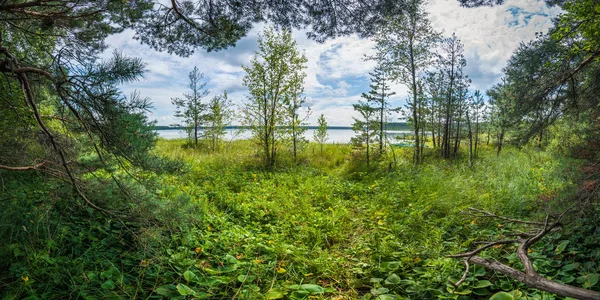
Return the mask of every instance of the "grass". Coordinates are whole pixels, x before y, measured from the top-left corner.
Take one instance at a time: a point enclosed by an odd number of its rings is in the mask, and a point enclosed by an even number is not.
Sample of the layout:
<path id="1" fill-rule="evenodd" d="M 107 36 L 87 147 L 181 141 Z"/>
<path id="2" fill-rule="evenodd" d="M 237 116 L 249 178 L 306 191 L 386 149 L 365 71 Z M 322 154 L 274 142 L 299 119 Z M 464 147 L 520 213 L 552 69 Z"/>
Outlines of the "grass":
<path id="1" fill-rule="evenodd" d="M 95 293 L 104 298 L 160 297 L 177 298 L 306 299 L 347 299 L 366 298 L 395 299 L 400 296 L 413 299 L 485 297 L 510 282 L 510 290 L 517 288 L 527 295 L 541 294 L 513 284 L 502 276 L 476 269 L 458 293 L 451 294 L 447 279 L 460 277 L 463 268 L 459 261 L 443 256 L 465 250 L 478 235 L 493 235 L 504 229 L 497 222 L 465 216 L 462 212 L 471 206 L 515 217 L 534 217 L 538 214 L 554 210 L 561 197 L 567 199 L 576 181 L 577 162 L 554 158 L 551 154 L 534 149 L 506 149 L 499 158 L 495 156 L 494 149 L 483 147 L 481 156 L 470 169 L 464 160 L 444 161 L 428 156 L 424 165 L 415 170 L 410 161 L 412 148 L 396 148 L 397 165 L 390 169 L 391 156 L 379 157 L 374 167 L 367 169 L 350 147 L 343 145 L 326 145 L 322 154 L 317 145 L 309 144 L 295 164 L 283 150 L 279 155 L 278 167 L 272 171 L 263 170 L 250 141 L 234 141 L 216 154 L 185 147 L 181 140 L 159 140 L 155 154 L 184 162 L 182 170 L 172 173 L 140 171 L 136 173 L 145 187 L 138 193 L 149 199 L 133 206 L 154 221 L 128 224 L 135 234 L 127 237 L 126 230 L 99 217 L 90 219 L 92 229 L 84 240 L 66 241 L 51 237 L 41 239 L 47 243 L 68 243 L 82 253 L 82 265 L 77 267 L 67 264 L 69 253 L 48 251 L 49 245 L 40 245 L 40 251 L 27 250 L 23 256 L 16 255 L 15 247 L 27 248 L 32 246 L 24 237 L 13 238 L 11 246 L 1 248 L 7 256 L 0 261 L 11 269 L 10 274 L 1 279 L 9 299 L 44 294 L 44 279 L 59 271 L 31 260 L 42 251 L 50 259 L 61 258 L 60 267 L 70 271 L 57 281 L 68 293 L 47 293 L 45 298 L 89 298 Z M 511 251 L 494 249 L 492 253 L 507 258 Z M 491 286 L 474 289 L 484 281 L 490 282 Z M 24 268 L 17 270 L 15 264 L 21 264 Z M 78 223 L 71 227 L 86 226 Z"/>

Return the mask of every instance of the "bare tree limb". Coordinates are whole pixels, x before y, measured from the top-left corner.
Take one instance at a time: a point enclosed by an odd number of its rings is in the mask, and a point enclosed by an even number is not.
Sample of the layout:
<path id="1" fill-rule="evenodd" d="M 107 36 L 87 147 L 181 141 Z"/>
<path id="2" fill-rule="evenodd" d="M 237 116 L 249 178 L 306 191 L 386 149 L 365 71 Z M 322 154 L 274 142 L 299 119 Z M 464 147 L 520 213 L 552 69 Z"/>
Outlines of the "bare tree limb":
<path id="1" fill-rule="evenodd" d="M 469 269 L 468 264 L 473 263 L 501 273 L 519 281 L 533 288 L 553 293 L 562 296 L 585 300 L 600 299 L 600 292 L 593 291 L 549 280 L 539 275 L 534 268 L 533 263 L 527 254 L 530 247 L 544 237 L 545 235 L 561 226 L 560 222 L 564 215 L 575 207 L 574 206 L 567 209 L 563 212 L 550 224 L 550 216 L 547 216 L 544 222 L 533 222 L 518 220 L 496 215 L 480 210 L 473 208 L 468 209 L 478 212 L 480 216 L 492 217 L 512 222 L 530 225 L 543 226 L 542 230 L 534 234 L 528 234 L 520 233 L 516 235 L 521 238 L 510 240 L 505 240 L 487 243 L 481 247 L 469 252 L 446 256 L 453 258 L 466 258 L 463 262 L 467 265 L 467 269 L 460 280 L 454 285 L 456 289 L 463 282 Z M 517 251 L 517 255 L 524 266 L 525 272 L 520 271 L 505 264 L 478 256 L 482 251 L 496 245 L 510 243 L 519 243 Z"/>
<path id="2" fill-rule="evenodd" d="M 29 166 L 20 166 L 16 167 L 12 166 L 0 165 L 0 169 L 12 171 L 21 171 L 38 170 L 44 167 L 44 166 L 46 162 L 42 162 L 40 163 L 35 165 Z"/>
<path id="3" fill-rule="evenodd" d="M 492 213 L 481 210 L 471 207 L 470 206 L 467 210 L 477 212 L 475 213 L 469 213 L 472 215 L 476 217 L 486 217 L 495 218 L 507 221 L 508 222 L 525 224 L 539 226 L 544 226 L 545 224 L 546 223 L 538 222 L 528 221 L 510 218 L 493 214 Z"/>

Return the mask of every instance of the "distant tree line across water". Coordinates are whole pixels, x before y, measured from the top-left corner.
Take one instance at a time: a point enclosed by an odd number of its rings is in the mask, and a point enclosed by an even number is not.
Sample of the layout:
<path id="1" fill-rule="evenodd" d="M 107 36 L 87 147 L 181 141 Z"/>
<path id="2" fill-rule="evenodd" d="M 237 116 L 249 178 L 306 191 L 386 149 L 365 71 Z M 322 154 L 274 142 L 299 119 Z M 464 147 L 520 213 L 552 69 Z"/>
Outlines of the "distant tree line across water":
<path id="1" fill-rule="evenodd" d="M 391 122 L 386 124 L 386 130 L 391 131 L 407 131 L 411 129 L 408 124 L 404 122 Z M 154 130 L 184 130 L 187 128 L 183 126 L 154 126 Z M 353 128 L 350 126 L 328 126 L 327 128 L 331 130 L 350 130 Z M 237 125 L 225 126 L 226 129 L 247 129 L 247 126 Z M 312 130 L 316 130 L 319 126 L 314 126 L 301 126 L 302 128 Z M 208 128 L 210 127 L 199 127 L 202 129 Z"/>

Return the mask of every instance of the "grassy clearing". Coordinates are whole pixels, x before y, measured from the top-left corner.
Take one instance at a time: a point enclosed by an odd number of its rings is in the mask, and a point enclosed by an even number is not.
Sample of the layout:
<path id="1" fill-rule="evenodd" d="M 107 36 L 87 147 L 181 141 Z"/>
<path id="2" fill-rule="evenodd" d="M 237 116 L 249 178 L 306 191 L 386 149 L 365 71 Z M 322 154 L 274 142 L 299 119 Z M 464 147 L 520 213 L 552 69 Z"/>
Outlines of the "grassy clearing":
<path id="1" fill-rule="evenodd" d="M 576 180 L 576 162 L 556 159 L 547 153 L 532 149 L 508 149 L 498 158 L 486 147 L 472 169 L 463 161 L 442 161 L 431 159 L 417 170 L 409 162 L 411 148 L 396 148 L 397 166 L 390 170 L 390 157 L 381 157 L 373 170 L 366 170 L 347 145 L 326 145 L 322 154 L 316 145 L 308 145 L 296 165 L 284 153 L 275 172 L 263 171 L 249 141 L 235 141 L 218 153 L 207 153 L 184 147 L 184 141 L 159 140 L 155 153 L 185 163 L 179 172 L 138 172 L 145 187 L 138 195 L 152 195 L 147 203 L 135 203 L 134 207 L 152 221 L 117 224 L 103 221 L 89 212 L 64 216 L 66 209 L 55 203 L 53 213 L 57 219 L 70 222 L 48 226 L 55 231 L 40 229 L 40 245 L 18 237 L 2 248 L 2 264 L 12 271 L 0 281 L 9 292 L 7 298 L 22 298 L 26 295 L 46 295 L 41 298 L 121 298 L 155 297 L 176 298 L 307 299 L 349 299 L 378 297 L 382 299 L 483 298 L 495 291 L 524 288 L 501 276 L 476 269 L 458 293 L 451 294 L 447 280 L 461 276 L 462 264 L 443 256 L 465 250 L 475 237 L 496 235 L 507 229 L 501 224 L 460 214 L 470 206 L 516 217 L 530 217 L 533 212 L 553 211 L 559 197 L 567 198 Z M 492 249 L 490 254 L 510 259 L 510 249 Z M 40 226 L 49 219 L 32 218 L 31 223 Z M 10 215 L 5 211 L 2 219 L 15 219 L 21 212 Z M 73 266 L 73 255 L 79 255 L 81 265 Z M 35 209 L 38 199 L 22 210 Z M 543 295 L 525 288 L 525 295 Z M 70 245 L 72 254 L 57 245 Z M 90 229 L 76 234 L 79 227 Z"/>

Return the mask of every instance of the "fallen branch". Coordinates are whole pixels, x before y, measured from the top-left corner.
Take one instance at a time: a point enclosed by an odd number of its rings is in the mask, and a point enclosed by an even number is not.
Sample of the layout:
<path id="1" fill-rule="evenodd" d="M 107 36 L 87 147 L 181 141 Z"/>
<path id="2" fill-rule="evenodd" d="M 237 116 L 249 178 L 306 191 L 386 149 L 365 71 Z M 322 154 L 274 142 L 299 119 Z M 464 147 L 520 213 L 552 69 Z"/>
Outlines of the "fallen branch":
<path id="1" fill-rule="evenodd" d="M 600 299 L 600 292 L 588 290 L 546 279 L 538 274 L 534 268 L 533 263 L 527 254 L 530 247 L 537 242 L 547 234 L 555 230 L 561 226 L 560 222 L 563 216 L 573 208 L 572 207 L 562 212 L 552 223 L 548 215 L 544 222 L 534 222 L 508 218 L 473 208 L 468 209 L 477 212 L 479 216 L 492 217 L 516 223 L 539 226 L 544 226 L 541 230 L 534 234 L 525 234 L 521 233 L 517 234 L 518 239 L 505 240 L 485 243 L 485 245 L 469 252 L 446 256 L 453 258 L 465 258 L 463 261 L 467 267 L 461 279 L 453 286 L 456 288 L 465 281 L 468 272 L 470 263 L 482 266 L 488 269 L 499 272 L 525 284 L 530 287 L 556 294 L 560 296 L 586 300 L 595 300 Z M 525 268 L 525 272 L 519 270 L 499 262 L 478 256 L 478 254 L 487 249 L 496 245 L 511 244 L 518 243 L 517 255 Z"/>
<path id="2" fill-rule="evenodd" d="M 16 167 L 12 166 L 0 165 L 0 169 L 11 171 L 21 171 L 38 170 L 44 167 L 44 166 L 46 162 L 42 162 L 40 163 L 35 165 L 29 166 L 22 166 Z"/>

